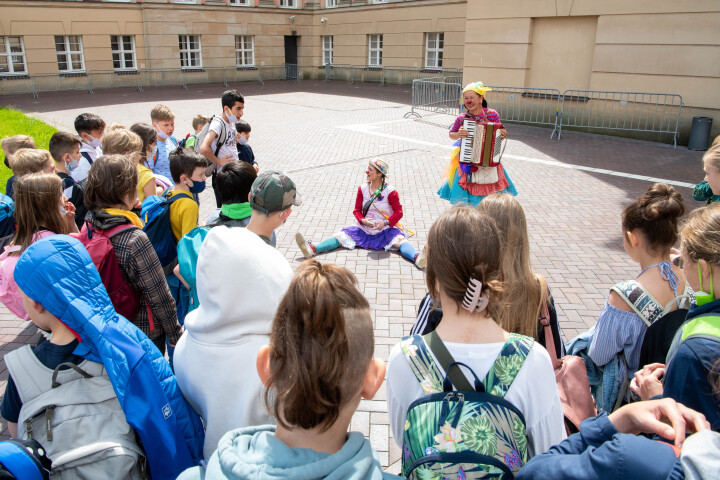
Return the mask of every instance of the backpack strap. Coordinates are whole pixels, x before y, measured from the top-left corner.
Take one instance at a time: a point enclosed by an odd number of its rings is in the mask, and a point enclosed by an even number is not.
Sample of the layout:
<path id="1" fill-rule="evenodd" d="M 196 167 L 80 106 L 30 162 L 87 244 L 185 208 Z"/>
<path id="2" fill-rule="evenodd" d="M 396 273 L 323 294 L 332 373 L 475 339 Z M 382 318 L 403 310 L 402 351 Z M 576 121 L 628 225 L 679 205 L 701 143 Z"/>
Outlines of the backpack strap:
<path id="1" fill-rule="evenodd" d="M 521 369 L 534 343 L 532 338 L 513 333 L 510 333 L 508 338 L 495 362 L 482 382 L 485 387 L 485 391 L 493 395 L 503 398 L 509 389 L 512 383 Z"/>
<path id="2" fill-rule="evenodd" d="M 210 123 L 217 118 L 220 122 L 221 126 L 221 133 L 217 139 L 216 148 L 214 154 L 217 157 L 220 150 L 222 146 L 225 142 L 227 138 L 227 131 L 225 125 L 225 123 L 222 118 L 217 116 L 213 116 Z"/>
<path id="3" fill-rule="evenodd" d="M 106 229 L 102 232 L 108 239 L 110 239 L 119 234 L 127 230 L 136 229 L 140 229 L 136 226 L 128 223 L 129 224 L 123 224 L 113 227 Z"/>
<path id="4" fill-rule="evenodd" d="M 615 292 L 626 302 L 648 327 L 652 325 L 655 321 L 663 315 L 664 308 L 657 303 L 647 290 L 634 280 L 617 283 L 611 290 Z"/>
<path id="5" fill-rule="evenodd" d="M 93 163 L 93 162 L 92 158 L 88 152 L 80 152 L 82 157 L 86 159 L 91 166 Z"/>
<path id="6" fill-rule="evenodd" d="M 443 392 L 443 387 L 444 376 L 439 370 L 422 336 L 418 335 L 405 337 L 400 341 L 400 346 L 416 378 L 425 394 Z"/>
<path id="7" fill-rule="evenodd" d="M 171 189 L 167 189 L 162 195 L 168 205 L 169 205 L 180 199 L 184 198 L 193 199 L 191 195 L 183 192 L 179 192 L 171 196 L 170 197 Z"/>
<path id="8" fill-rule="evenodd" d="M 439 336 L 435 330 L 423 336 L 424 341 L 428 346 L 437 360 L 458 391 L 472 391 L 476 390 L 471 385 L 456 363 Z"/>
<path id="9" fill-rule="evenodd" d="M 6 365 L 10 375 L 13 379 L 23 404 L 27 403 L 50 389 L 52 378 L 52 371 L 43 365 L 33 352 L 30 345 L 24 345 L 24 346 L 6 354 L 4 358 Z"/>

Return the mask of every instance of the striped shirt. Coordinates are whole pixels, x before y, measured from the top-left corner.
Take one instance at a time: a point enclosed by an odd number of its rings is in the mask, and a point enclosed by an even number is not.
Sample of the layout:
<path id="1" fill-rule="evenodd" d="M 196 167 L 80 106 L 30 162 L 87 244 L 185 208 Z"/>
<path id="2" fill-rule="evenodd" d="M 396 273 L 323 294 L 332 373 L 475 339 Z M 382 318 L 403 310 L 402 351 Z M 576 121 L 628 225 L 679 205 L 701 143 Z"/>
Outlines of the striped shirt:
<path id="1" fill-rule="evenodd" d="M 469 113 L 464 113 L 458 116 L 453 124 L 450 129 L 450 132 L 457 132 L 462 125 L 465 119 L 473 119 L 476 123 L 483 124 L 489 122 L 495 123 L 500 122 L 500 118 L 498 113 L 492 109 L 483 108 L 483 113 L 479 115 L 473 115 Z"/>

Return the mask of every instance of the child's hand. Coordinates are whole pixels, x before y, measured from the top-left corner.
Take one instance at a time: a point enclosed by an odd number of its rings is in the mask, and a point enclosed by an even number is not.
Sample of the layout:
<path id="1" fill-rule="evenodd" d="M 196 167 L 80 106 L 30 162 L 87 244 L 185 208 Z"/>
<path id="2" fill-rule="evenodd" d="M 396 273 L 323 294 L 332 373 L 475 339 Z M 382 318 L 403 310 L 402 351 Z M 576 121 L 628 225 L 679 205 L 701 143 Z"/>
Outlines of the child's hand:
<path id="1" fill-rule="evenodd" d="M 385 223 L 384 221 L 377 221 L 374 223 L 373 230 L 380 230 L 384 227 Z"/>
<path id="2" fill-rule="evenodd" d="M 234 157 L 230 155 L 228 155 L 226 156 L 218 159 L 220 160 L 219 165 L 222 166 L 229 162 L 234 161 Z"/>
<path id="3" fill-rule="evenodd" d="M 644 401 L 656 396 L 663 394 L 663 385 L 659 378 L 665 374 L 665 365 L 657 363 L 653 364 L 647 365 L 637 372 L 630 385 L 630 389 L 640 397 Z"/>
<path id="4" fill-rule="evenodd" d="M 371 228 L 375 227 L 374 226 L 374 223 L 370 220 L 365 218 L 360 222 L 365 226 Z"/>
<path id="5" fill-rule="evenodd" d="M 504 128 L 500 130 L 500 134 L 501 138 L 505 139 L 507 136 L 507 130 Z"/>

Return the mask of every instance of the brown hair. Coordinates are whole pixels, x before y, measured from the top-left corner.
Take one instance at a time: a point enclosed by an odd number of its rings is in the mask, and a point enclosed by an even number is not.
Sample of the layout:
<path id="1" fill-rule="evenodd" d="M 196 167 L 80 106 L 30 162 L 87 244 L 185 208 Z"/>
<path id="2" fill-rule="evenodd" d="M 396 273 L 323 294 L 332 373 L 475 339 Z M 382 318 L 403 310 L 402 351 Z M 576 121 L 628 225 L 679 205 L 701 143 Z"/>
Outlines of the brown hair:
<path id="1" fill-rule="evenodd" d="M 101 141 L 101 147 L 104 155 L 110 155 L 117 154 L 130 156 L 133 161 L 137 159 L 138 156 L 142 156 L 143 142 L 139 136 L 126 128 L 105 131 Z"/>
<path id="2" fill-rule="evenodd" d="M 454 207 L 442 214 L 433 224 L 428 234 L 427 251 L 426 283 L 431 296 L 438 302 L 440 289 L 455 302 L 459 313 L 470 279 L 482 281 L 483 291 L 489 292 L 489 302 L 487 311 L 493 318 L 497 318 L 500 296 L 502 289 L 500 278 L 500 264 L 501 260 L 500 235 L 493 219 L 488 215 L 475 208 L 463 205 Z"/>
<path id="3" fill-rule="evenodd" d="M 670 185 L 659 183 L 655 183 L 643 194 L 622 212 L 622 229 L 624 234 L 629 231 L 640 231 L 650 250 L 660 254 L 666 254 L 676 242 L 678 235 L 678 220 L 685 212 L 685 206 L 681 195 Z"/>
<path id="4" fill-rule="evenodd" d="M 707 163 L 707 164 L 720 172 L 720 143 L 718 140 L 720 136 L 718 136 L 711 146 L 702 157 L 703 164 Z"/>
<path id="5" fill-rule="evenodd" d="M 11 244 L 20 246 L 21 250 L 12 254 L 18 255 L 28 247 L 35 239 L 36 234 L 41 230 L 45 229 L 57 234 L 68 234 L 68 227 L 66 221 L 61 215 L 59 208 L 62 195 L 62 183 L 58 175 L 46 173 L 34 173 L 26 175 L 17 178 L 14 184 L 14 198 L 16 206 L 14 213 L 17 229 Z"/>
<path id="6" fill-rule="evenodd" d="M 13 135 L 15 136 L 6 137 L 1 140 L 0 144 L 7 154 L 9 164 L 12 169 L 11 157 L 19 150 L 23 148 L 32 149 L 37 148 L 32 137 L 25 135 Z"/>
<path id="7" fill-rule="evenodd" d="M 101 209 L 123 204 L 125 197 L 129 194 L 136 195 L 138 180 L 138 174 L 136 166 L 126 156 L 116 154 L 114 155 L 103 155 L 94 161 L 89 170 L 84 195 L 84 202 L 87 210 Z"/>
<path id="8" fill-rule="evenodd" d="M 176 117 L 172 112 L 168 106 L 159 104 L 152 108 L 150 114 L 151 120 L 154 121 L 172 120 Z"/>
<path id="9" fill-rule="evenodd" d="M 142 141 L 141 162 L 147 166 L 147 150 L 149 145 L 157 142 L 157 133 L 151 125 L 144 123 L 134 123 L 129 130 L 138 135 Z"/>
<path id="10" fill-rule="evenodd" d="M 265 399 L 269 407 L 270 388 L 274 391 L 275 399 L 272 413 L 280 425 L 286 428 L 312 429 L 319 426 L 322 432 L 328 430 L 338 418 L 341 409 L 359 392 L 374 350 L 374 335 L 368 302 L 358 289 L 357 280 L 350 271 L 337 265 L 323 264 L 315 260 L 307 260 L 298 269 L 276 312 L 270 336 L 270 380 Z"/>
<path id="11" fill-rule="evenodd" d="M 712 204 L 705 207 L 697 209 L 691 212 L 681 229 L 682 249 L 694 263 L 704 260 L 712 265 L 720 266 L 720 204 Z"/>
<path id="12" fill-rule="evenodd" d="M 200 125 L 204 125 L 206 124 L 210 121 L 209 117 L 201 115 L 197 115 L 193 118 L 192 123 L 192 127 L 195 131 Z"/>
<path id="13" fill-rule="evenodd" d="M 522 206 L 513 195 L 498 193 L 487 196 L 479 205 L 477 209 L 486 213 L 496 221 L 503 251 L 501 266 L 503 285 L 503 292 L 497 322 L 507 331 L 536 338 L 541 295 L 541 286 L 531 268 L 529 243 L 526 217 Z"/>
<path id="14" fill-rule="evenodd" d="M 16 151 L 13 157 L 12 166 L 13 173 L 17 177 L 29 174 L 43 172 L 48 165 L 53 160 L 50 154 L 47 150 L 35 149 L 29 149 L 25 148 Z"/>
<path id="15" fill-rule="evenodd" d="M 49 142 L 49 150 L 51 155 L 56 162 L 59 163 L 63 162 L 63 156 L 66 154 L 71 153 L 76 145 L 80 146 L 81 142 L 76 136 L 67 132 L 59 131 L 52 135 Z"/>

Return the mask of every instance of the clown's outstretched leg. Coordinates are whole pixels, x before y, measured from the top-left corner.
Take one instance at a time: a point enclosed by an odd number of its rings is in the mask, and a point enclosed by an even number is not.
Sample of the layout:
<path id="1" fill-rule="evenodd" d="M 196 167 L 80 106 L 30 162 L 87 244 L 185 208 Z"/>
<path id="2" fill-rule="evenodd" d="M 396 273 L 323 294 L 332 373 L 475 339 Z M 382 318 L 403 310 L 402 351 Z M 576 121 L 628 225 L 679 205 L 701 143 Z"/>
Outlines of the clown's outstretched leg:
<path id="1" fill-rule="evenodd" d="M 399 245 L 399 250 L 401 255 L 406 259 L 412 262 L 420 269 L 424 269 L 426 265 L 426 258 L 424 253 L 419 253 L 411 243 L 407 241 L 405 241 Z"/>
<path id="2" fill-rule="evenodd" d="M 312 258 L 315 254 L 331 251 L 339 247 L 340 244 L 336 237 L 331 237 L 321 242 L 317 245 L 315 245 L 310 241 L 306 241 L 303 235 L 299 232 L 297 232 L 295 238 L 296 242 L 306 259 Z"/>

